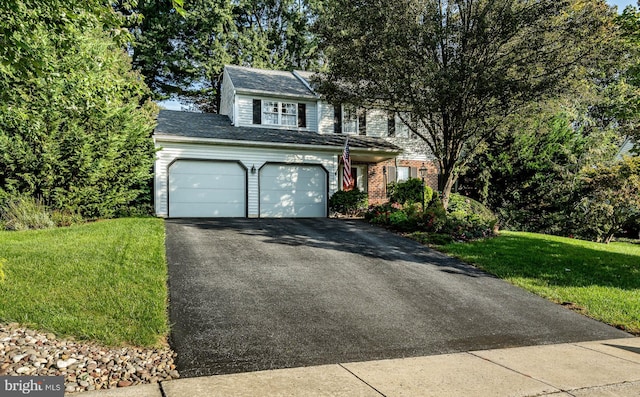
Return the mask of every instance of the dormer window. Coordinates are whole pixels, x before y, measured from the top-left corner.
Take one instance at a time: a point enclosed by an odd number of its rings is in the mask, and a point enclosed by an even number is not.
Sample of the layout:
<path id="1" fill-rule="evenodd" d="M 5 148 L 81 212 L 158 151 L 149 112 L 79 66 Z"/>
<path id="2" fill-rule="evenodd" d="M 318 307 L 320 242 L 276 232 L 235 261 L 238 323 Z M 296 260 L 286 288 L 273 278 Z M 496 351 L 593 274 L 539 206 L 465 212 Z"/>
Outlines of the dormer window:
<path id="1" fill-rule="evenodd" d="M 257 124 L 292 127 L 306 127 L 306 106 L 304 103 L 284 102 L 273 100 L 267 100 L 253 99 L 253 124 Z"/>
<path id="2" fill-rule="evenodd" d="M 290 126 L 297 126 L 297 103 L 290 103 L 274 101 L 262 101 L 262 110 L 263 116 L 262 118 L 263 124 Z"/>

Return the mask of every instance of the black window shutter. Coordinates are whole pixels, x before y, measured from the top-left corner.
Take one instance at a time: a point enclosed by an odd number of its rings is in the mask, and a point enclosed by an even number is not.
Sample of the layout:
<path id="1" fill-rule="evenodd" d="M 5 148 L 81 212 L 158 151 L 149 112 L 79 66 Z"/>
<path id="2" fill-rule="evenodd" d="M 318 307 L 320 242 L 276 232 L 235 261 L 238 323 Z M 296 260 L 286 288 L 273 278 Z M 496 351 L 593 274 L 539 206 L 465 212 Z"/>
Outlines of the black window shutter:
<path id="1" fill-rule="evenodd" d="M 342 110 L 341 105 L 337 104 L 339 105 L 334 105 L 334 133 L 339 134 L 343 133 L 342 132 Z"/>
<path id="2" fill-rule="evenodd" d="M 395 137 L 395 114 L 394 112 L 390 112 L 388 116 L 388 136 L 391 137 Z"/>
<path id="3" fill-rule="evenodd" d="M 253 124 L 261 124 L 262 106 L 261 102 L 263 102 L 259 99 L 254 99 L 253 102 Z"/>
<path id="4" fill-rule="evenodd" d="M 391 183 L 396 182 L 397 177 L 396 172 L 396 167 L 392 166 L 388 166 L 390 167 L 387 167 L 387 174 L 388 178 L 387 179 L 388 183 Z"/>
<path id="5" fill-rule="evenodd" d="M 298 123 L 298 127 L 302 127 L 302 128 L 306 127 L 306 104 L 302 103 L 298 103 L 297 114 Z"/>
<path id="6" fill-rule="evenodd" d="M 362 108 L 359 113 L 358 118 L 359 135 L 366 135 L 366 109 Z"/>

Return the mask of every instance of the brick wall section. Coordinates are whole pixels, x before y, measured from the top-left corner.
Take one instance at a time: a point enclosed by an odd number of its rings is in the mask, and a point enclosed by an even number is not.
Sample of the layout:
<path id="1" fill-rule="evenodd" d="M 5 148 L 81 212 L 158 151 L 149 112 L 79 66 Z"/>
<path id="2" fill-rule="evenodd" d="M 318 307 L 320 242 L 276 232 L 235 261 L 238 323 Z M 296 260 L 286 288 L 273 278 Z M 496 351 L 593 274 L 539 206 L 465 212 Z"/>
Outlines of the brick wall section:
<path id="1" fill-rule="evenodd" d="M 368 193 L 370 205 L 377 205 L 388 201 L 386 194 L 386 185 L 388 178 L 383 173 L 383 166 L 389 171 L 389 167 L 414 167 L 418 169 L 422 167 L 423 161 L 401 160 L 390 160 L 374 164 L 370 164 L 368 168 Z M 425 179 L 426 184 L 437 191 L 438 171 L 435 162 L 423 162 L 427 170 L 427 175 Z"/>

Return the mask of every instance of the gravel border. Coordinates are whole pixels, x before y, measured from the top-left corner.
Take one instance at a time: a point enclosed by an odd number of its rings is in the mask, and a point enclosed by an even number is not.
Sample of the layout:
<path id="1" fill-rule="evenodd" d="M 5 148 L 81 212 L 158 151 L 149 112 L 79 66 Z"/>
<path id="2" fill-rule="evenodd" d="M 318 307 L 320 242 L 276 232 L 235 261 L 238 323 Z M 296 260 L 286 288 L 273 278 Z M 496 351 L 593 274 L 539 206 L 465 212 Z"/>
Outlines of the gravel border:
<path id="1" fill-rule="evenodd" d="M 65 376 L 65 393 L 106 389 L 151 383 L 180 378 L 174 363 L 176 355 L 170 348 L 149 349 L 134 347 L 109 348 L 90 342 L 81 342 L 70 339 L 58 339 L 53 333 L 41 333 L 22 327 L 14 322 L 10 324 L 0 324 L 0 376 L 19 376 L 23 375 L 38 376 Z"/>

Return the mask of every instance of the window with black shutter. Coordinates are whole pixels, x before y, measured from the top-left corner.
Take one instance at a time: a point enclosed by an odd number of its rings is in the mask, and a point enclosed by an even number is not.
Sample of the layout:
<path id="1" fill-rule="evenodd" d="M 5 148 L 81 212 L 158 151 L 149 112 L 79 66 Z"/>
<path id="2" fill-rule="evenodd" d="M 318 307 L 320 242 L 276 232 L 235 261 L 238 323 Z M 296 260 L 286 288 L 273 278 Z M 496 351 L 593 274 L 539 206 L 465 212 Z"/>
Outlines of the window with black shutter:
<path id="1" fill-rule="evenodd" d="M 259 99 L 254 99 L 253 102 L 253 124 L 261 124 L 262 122 L 262 101 Z"/>
<path id="2" fill-rule="evenodd" d="M 366 136 L 366 109 L 362 108 L 359 113 L 358 116 L 358 134 L 364 136 Z"/>
<path id="3" fill-rule="evenodd" d="M 342 134 L 342 109 L 341 105 L 334 105 L 334 133 L 338 134 Z"/>
<path id="4" fill-rule="evenodd" d="M 306 104 L 302 103 L 298 103 L 297 115 L 298 121 L 298 127 L 306 128 Z"/>
<path id="5" fill-rule="evenodd" d="M 393 112 L 389 112 L 388 117 L 388 136 L 391 137 L 395 137 L 395 128 L 396 130 L 395 123 L 395 113 Z"/>

